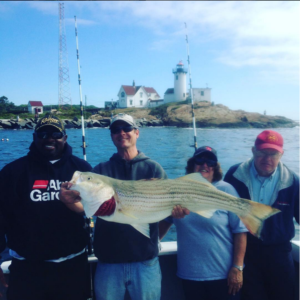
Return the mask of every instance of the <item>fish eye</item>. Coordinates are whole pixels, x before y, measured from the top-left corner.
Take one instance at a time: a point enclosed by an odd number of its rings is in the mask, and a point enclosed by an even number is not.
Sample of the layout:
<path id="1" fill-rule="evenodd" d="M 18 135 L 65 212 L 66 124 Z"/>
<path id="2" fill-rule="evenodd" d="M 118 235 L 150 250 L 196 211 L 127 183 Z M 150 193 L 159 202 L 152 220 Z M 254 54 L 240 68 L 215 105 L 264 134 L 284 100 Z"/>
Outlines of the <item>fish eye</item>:
<path id="1" fill-rule="evenodd" d="M 91 177 L 88 177 L 87 180 L 91 180 Z"/>

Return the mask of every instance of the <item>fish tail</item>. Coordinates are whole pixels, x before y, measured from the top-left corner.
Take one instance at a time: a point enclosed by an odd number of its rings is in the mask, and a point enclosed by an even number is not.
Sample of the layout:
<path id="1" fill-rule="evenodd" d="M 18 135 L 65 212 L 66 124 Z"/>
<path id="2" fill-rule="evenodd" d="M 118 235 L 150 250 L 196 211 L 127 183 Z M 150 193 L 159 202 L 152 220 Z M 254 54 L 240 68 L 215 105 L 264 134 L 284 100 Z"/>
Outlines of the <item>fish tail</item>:
<path id="1" fill-rule="evenodd" d="M 267 205 L 248 200 L 249 204 L 249 209 L 246 215 L 238 215 L 238 216 L 242 221 L 249 231 L 250 233 L 259 238 L 261 235 L 261 231 L 263 227 L 264 221 L 265 220 L 270 217 L 280 212 L 281 211 L 277 209 Z"/>

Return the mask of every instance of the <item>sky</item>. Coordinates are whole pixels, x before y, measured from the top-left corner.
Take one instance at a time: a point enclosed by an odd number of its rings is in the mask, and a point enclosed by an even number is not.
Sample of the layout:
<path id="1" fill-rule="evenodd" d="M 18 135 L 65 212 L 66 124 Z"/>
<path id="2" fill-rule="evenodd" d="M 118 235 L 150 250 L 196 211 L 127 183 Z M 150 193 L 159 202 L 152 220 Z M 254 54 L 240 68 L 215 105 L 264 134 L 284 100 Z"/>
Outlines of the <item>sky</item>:
<path id="1" fill-rule="evenodd" d="M 77 24 L 82 94 L 83 104 L 104 107 L 104 101 L 116 100 L 121 85 L 132 85 L 134 79 L 136 86 L 154 87 L 162 99 L 166 90 L 174 87 L 174 77 L 172 70 L 181 60 L 188 68 L 186 35 L 188 34 L 192 88 L 211 88 L 211 100 L 216 104 L 222 104 L 233 110 L 241 110 L 276 116 L 282 116 L 299 121 L 299 32 L 300 8 L 299 1 L 118 1 L 67 1 L 59 3 L 64 3 L 65 31 L 70 82 L 67 89 L 70 93 L 73 104 L 80 104 L 74 15 L 77 19 Z M 41 101 L 45 105 L 57 105 L 59 96 L 59 28 L 58 1 L 0 1 L 0 96 L 5 96 L 16 105 L 26 104 L 31 100 Z M 187 73 L 187 88 L 189 88 L 189 78 Z"/>

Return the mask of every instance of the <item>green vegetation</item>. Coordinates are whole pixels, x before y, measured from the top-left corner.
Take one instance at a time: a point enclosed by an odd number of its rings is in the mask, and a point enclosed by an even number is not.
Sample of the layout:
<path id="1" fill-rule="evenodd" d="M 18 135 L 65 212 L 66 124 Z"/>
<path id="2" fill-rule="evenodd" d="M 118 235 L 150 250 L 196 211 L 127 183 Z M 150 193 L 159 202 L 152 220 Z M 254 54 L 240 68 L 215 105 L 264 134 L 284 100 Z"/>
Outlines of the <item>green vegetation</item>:
<path id="1" fill-rule="evenodd" d="M 146 108 L 138 108 L 138 109 L 134 107 L 130 108 L 120 108 L 112 110 L 114 116 L 114 114 L 122 113 L 129 114 L 136 112 L 137 110 L 144 109 L 148 109 Z"/>
<path id="2" fill-rule="evenodd" d="M 167 103 L 151 109 L 150 113 L 148 114 L 151 115 L 155 116 L 159 115 L 160 117 L 164 117 L 164 116 L 167 112 L 168 107 L 174 105 L 176 103 L 176 106 L 171 110 L 174 110 L 180 107 L 179 105 L 188 104 L 188 101 L 180 101 L 182 102 L 175 102 Z"/>
<path id="3" fill-rule="evenodd" d="M 17 106 L 14 103 L 10 102 L 6 96 L 2 96 L 0 99 L 0 119 L 15 119 L 18 115 L 21 119 L 30 118 L 34 118 L 34 114 L 28 113 L 28 105 L 24 104 Z M 44 113 L 39 115 L 39 117 L 43 117 L 44 115 L 52 110 L 56 110 L 59 117 L 65 119 L 73 119 L 74 117 L 81 118 L 80 105 L 72 105 L 72 108 L 70 105 L 66 105 L 60 108 L 56 105 L 45 105 L 43 108 Z M 93 105 L 88 106 L 84 107 L 84 117 L 88 118 L 93 114 L 85 110 L 89 110 L 96 109 L 102 110 Z M 103 111 L 102 115 L 106 115 L 110 116 L 110 112 L 105 112 Z"/>
<path id="4" fill-rule="evenodd" d="M 8 101 L 8 98 L 4 96 L 0 97 L 0 113 L 7 113 L 15 109 L 15 107 L 14 103 Z"/>

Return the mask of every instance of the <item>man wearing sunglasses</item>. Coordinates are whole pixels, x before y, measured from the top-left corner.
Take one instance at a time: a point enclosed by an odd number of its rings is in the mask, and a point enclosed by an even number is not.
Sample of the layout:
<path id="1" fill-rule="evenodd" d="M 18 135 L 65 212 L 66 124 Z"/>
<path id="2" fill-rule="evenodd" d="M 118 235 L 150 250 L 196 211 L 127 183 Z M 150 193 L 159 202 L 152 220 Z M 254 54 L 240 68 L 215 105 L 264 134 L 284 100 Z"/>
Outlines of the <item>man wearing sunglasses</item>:
<path id="1" fill-rule="evenodd" d="M 88 241 L 88 235 L 84 227 L 84 220 L 83 216 L 71 211 L 60 201 L 59 196 L 60 187 L 63 182 L 69 181 L 76 170 L 88 171 L 92 169 L 88 163 L 72 154 L 72 149 L 67 142 L 67 137 L 63 122 L 54 115 L 49 114 L 39 120 L 34 130 L 32 142 L 27 155 L 5 166 L 0 172 L 0 222 L 1 226 L 0 231 L 6 234 L 7 243 L 12 259 L 7 299 L 12 300 L 48 300 L 52 299 L 61 300 L 69 299 L 87 300 L 87 291 L 86 274 L 88 266 L 85 249 Z M 1 243 L 0 247 L 2 251 L 5 246 L 1 235 Z"/>
<path id="2" fill-rule="evenodd" d="M 242 300 L 250 300 L 254 299 L 259 300 L 265 299 L 280 300 L 284 299 L 289 300 L 293 300 L 295 292 L 295 273 L 290 240 L 295 236 L 295 230 L 293 220 L 294 216 L 299 225 L 299 177 L 285 166 L 280 160 L 283 154 L 283 138 L 278 132 L 270 130 L 265 130 L 258 135 L 252 148 L 253 157 L 247 161 L 231 167 L 227 173 L 224 180 L 228 182 L 234 186 L 241 197 L 272 206 L 280 210 L 282 212 L 265 221 L 261 234 L 261 239 L 257 239 L 250 234 L 247 237 L 247 246 L 245 258 L 244 281 L 244 285 L 242 289 Z"/>
<path id="3" fill-rule="evenodd" d="M 146 237 L 129 225 L 106 221 L 102 219 L 97 218 L 94 237 L 94 251 L 98 261 L 94 281 L 94 287 L 96 300 L 118 300 L 123 299 L 127 290 L 132 300 L 159 300 L 161 295 L 161 273 L 158 258 L 158 223 L 150 224 L 150 238 Z M 136 180 L 158 178 L 166 179 L 167 175 L 161 166 L 156 162 L 152 160 L 137 149 L 137 142 L 140 133 L 135 121 L 130 115 L 119 113 L 113 117 L 110 126 L 111 138 L 116 148 L 117 152 L 113 154 L 109 161 L 101 163 L 94 167 L 93 172 L 103 175 L 122 180 Z M 76 201 L 80 198 L 79 192 L 72 190 L 68 190 L 63 186 L 61 192 L 61 200 L 67 204 L 71 210 L 74 203 L 74 210 L 79 212 Z"/>
<path id="4" fill-rule="evenodd" d="M 96 300 L 116 300 L 123 299 L 127 289 L 132 300 L 156 300 L 160 299 L 161 289 L 161 276 L 160 267 L 158 259 L 158 223 L 150 224 L 150 239 L 144 236 L 137 231 L 130 225 L 108 222 L 98 218 L 96 223 L 94 245 L 95 254 L 99 260 L 95 275 L 95 285 Z M 166 178 L 167 176 L 162 167 L 156 162 L 152 160 L 137 149 L 137 142 L 140 133 L 135 121 L 130 115 L 120 113 L 113 117 L 110 125 L 111 139 L 116 147 L 117 153 L 113 154 L 109 161 L 99 164 L 93 169 L 96 173 L 123 180 L 136 180 L 156 178 Z"/>

